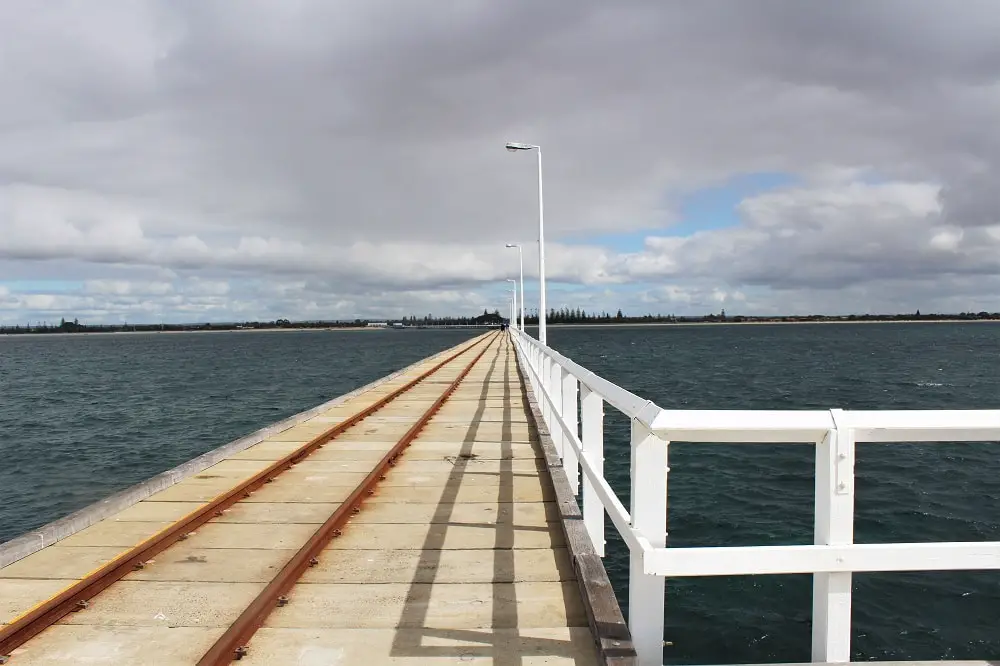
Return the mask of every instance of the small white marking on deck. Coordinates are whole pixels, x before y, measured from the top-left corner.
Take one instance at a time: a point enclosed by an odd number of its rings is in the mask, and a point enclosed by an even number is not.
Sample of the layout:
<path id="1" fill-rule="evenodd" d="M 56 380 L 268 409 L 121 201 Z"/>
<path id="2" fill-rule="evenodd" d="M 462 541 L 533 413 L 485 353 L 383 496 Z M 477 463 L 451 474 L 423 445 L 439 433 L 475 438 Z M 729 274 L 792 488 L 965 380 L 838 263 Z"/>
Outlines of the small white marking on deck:
<path id="1" fill-rule="evenodd" d="M 297 662 L 298 666 L 336 666 L 343 662 L 344 650 L 340 648 L 327 648 L 312 646 L 307 646 L 300 650 Z"/>

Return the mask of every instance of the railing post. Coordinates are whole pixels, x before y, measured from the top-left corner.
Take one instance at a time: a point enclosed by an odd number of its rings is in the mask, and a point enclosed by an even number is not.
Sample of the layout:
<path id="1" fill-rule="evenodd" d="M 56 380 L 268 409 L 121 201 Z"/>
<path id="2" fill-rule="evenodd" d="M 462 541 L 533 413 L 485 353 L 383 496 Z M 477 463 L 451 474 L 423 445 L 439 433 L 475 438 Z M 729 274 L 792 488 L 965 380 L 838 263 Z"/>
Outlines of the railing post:
<path id="1" fill-rule="evenodd" d="M 572 432 L 579 437 L 578 420 L 578 381 L 567 369 L 561 369 L 562 378 L 561 397 L 562 402 L 561 413 L 564 421 Z M 563 444 L 564 468 L 571 489 L 574 495 L 579 495 L 579 464 L 577 454 L 565 433 L 562 429 L 560 433 Z"/>
<path id="2" fill-rule="evenodd" d="M 541 405 L 543 418 L 548 429 L 551 431 L 551 425 L 550 406 L 548 401 L 544 396 L 544 392 L 551 390 L 549 381 L 552 361 L 547 355 L 541 353 L 541 371 L 540 375 L 541 383 L 538 399 Z"/>
<path id="3" fill-rule="evenodd" d="M 582 440 L 584 455 L 599 476 L 603 476 L 604 450 L 603 434 L 604 416 L 604 402 L 599 394 L 590 390 L 584 383 L 580 385 L 581 400 Z M 605 554 L 605 510 L 588 476 L 583 477 L 583 515 L 585 526 L 592 541 L 597 554 L 603 558 Z"/>
<path id="4" fill-rule="evenodd" d="M 815 509 L 815 543 L 819 545 L 847 545 L 853 543 L 854 483 L 855 442 L 853 430 L 834 427 L 816 447 Z M 851 655 L 851 629 L 852 573 L 814 573 L 812 644 L 812 662 L 849 662 Z M 840 410 L 833 410 L 835 426 Z"/>
<path id="5" fill-rule="evenodd" d="M 543 357 L 539 348 L 535 348 L 535 364 L 537 375 L 535 389 L 540 404 L 544 403 L 540 394 L 543 379 Z"/>
<path id="6" fill-rule="evenodd" d="M 538 392 L 538 400 L 543 412 L 543 417 L 547 418 L 545 409 L 546 409 L 545 401 L 541 394 L 542 388 L 545 384 L 546 358 L 542 353 L 540 349 L 536 349 L 537 356 L 538 380 L 538 385 L 536 388 Z"/>
<path id="7" fill-rule="evenodd" d="M 667 505 L 668 443 L 653 435 L 650 430 L 633 419 L 631 430 L 631 527 L 648 540 L 652 548 L 665 548 Z M 663 634 L 665 599 L 665 579 L 659 576 L 643 574 L 643 552 L 632 550 L 630 555 L 629 600 L 629 625 L 640 666 L 663 666 Z"/>
<path id="8" fill-rule="evenodd" d="M 563 430 L 556 421 L 555 414 L 562 414 L 563 410 L 562 397 L 562 379 L 563 369 L 554 360 L 550 360 L 549 392 L 552 399 L 551 408 L 554 413 L 550 419 L 549 426 L 549 431 L 560 460 L 563 460 L 565 451 Z"/>
<path id="9" fill-rule="evenodd" d="M 528 341 L 522 338 L 521 341 L 521 349 L 524 353 L 525 359 L 531 370 L 528 374 L 528 381 L 532 388 L 537 393 L 537 388 L 535 383 L 534 374 L 537 370 L 536 360 L 534 346 Z"/>
<path id="10" fill-rule="evenodd" d="M 532 344 L 523 338 L 520 338 L 521 345 L 520 349 L 524 356 L 524 359 L 530 369 L 528 373 L 528 382 L 531 386 L 531 390 L 537 393 L 537 389 L 535 386 L 535 373 L 538 372 L 538 367 L 535 363 L 535 349 Z"/>

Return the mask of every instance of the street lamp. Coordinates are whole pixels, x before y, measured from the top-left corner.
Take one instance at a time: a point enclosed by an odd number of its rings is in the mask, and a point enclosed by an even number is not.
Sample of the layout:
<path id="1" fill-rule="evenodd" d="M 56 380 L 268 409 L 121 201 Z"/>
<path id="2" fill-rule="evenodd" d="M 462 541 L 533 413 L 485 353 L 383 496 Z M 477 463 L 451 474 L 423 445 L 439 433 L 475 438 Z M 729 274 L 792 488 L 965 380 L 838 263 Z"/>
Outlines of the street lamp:
<path id="1" fill-rule="evenodd" d="M 513 279 L 507 279 L 507 282 L 513 283 L 513 311 L 511 314 L 511 322 L 516 329 L 517 319 L 517 281 Z M 522 291 L 521 299 L 523 303 L 523 291 Z"/>
<path id="2" fill-rule="evenodd" d="M 520 304 L 520 329 L 523 333 L 525 327 L 524 316 L 525 309 L 524 300 L 525 298 L 523 272 L 523 252 L 520 244 L 513 244 L 509 243 L 505 246 L 508 248 L 518 248 L 520 276 L 520 291 L 521 295 Z"/>
<path id="3" fill-rule="evenodd" d="M 506 149 L 511 152 L 537 150 L 538 178 L 539 230 L 538 238 L 539 246 L 539 286 L 540 290 L 539 301 L 539 331 L 538 340 L 544 345 L 547 341 L 545 316 L 546 306 L 544 240 L 543 190 L 542 185 L 542 162 L 540 146 L 530 144 L 507 142 Z"/>

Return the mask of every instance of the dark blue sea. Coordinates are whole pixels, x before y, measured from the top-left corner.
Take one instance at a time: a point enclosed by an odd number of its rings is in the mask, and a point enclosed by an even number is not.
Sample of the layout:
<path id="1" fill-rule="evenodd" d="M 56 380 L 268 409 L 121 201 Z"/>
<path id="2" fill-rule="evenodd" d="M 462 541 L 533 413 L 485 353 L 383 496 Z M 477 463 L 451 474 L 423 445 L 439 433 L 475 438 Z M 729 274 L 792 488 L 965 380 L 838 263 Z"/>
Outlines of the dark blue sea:
<path id="1" fill-rule="evenodd" d="M 251 431 L 350 390 L 472 336 L 466 331 L 303 332 L 0 337 L 0 542 L 23 533 Z M 935 323 L 638 327 L 549 327 L 549 344 L 593 371 L 666 408 L 828 409 L 1000 408 L 1000 323 L 940 324 Z M 814 457 L 810 446 L 672 445 L 668 527 L 675 546 L 806 544 L 812 542 Z M 1000 540 L 1000 444 L 968 443 L 947 445 L 861 444 L 857 461 L 857 542 Z M 1000 572 L 855 574 L 854 660 L 995 658 L 1000 656 Z M 672 663 L 728 663 L 809 661 L 811 576 L 761 576 L 667 580 L 666 659 Z M 620 496 L 628 504 L 628 422 L 609 407 L 606 427 L 607 475 Z M 607 567 L 624 609 L 627 604 L 627 550 L 610 530 Z"/>

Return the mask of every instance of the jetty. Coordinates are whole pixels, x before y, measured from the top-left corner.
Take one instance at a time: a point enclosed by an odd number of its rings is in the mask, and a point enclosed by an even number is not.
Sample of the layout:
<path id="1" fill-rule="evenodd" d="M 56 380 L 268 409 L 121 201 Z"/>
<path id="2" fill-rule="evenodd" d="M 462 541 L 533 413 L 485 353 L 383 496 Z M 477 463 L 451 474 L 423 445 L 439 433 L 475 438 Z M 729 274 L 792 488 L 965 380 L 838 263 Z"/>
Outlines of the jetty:
<path id="1" fill-rule="evenodd" d="M 651 666 L 664 663 L 667 577 L 806 573 L 814 575 L 812 662 L 850 662 L 852 572 L 1000 568 L 1000 543 L 853 544 L 855 446 L 867 442 L 1000 441 L 1000 410 L 902 412 L 666 410 L 596 375 L 517 329 L 486 332 L 367 386 L 250 434 L 0 547 L 0 662 L 16 666 L 71 664 L 143 664 L 431 665 L 456 663 Z M 815 545 L 673 548 L 667 544 L 668 449 L 673 444 L 709 445 L 717 443 L 795 443 L 816 448 Z M 631 420 L 631 493 L 627 508 L 604 478 L 604 414 L 610 407 Z M 618 531 L 630 553 L 627 624 L 603 565 L 606 528 Z"/>

